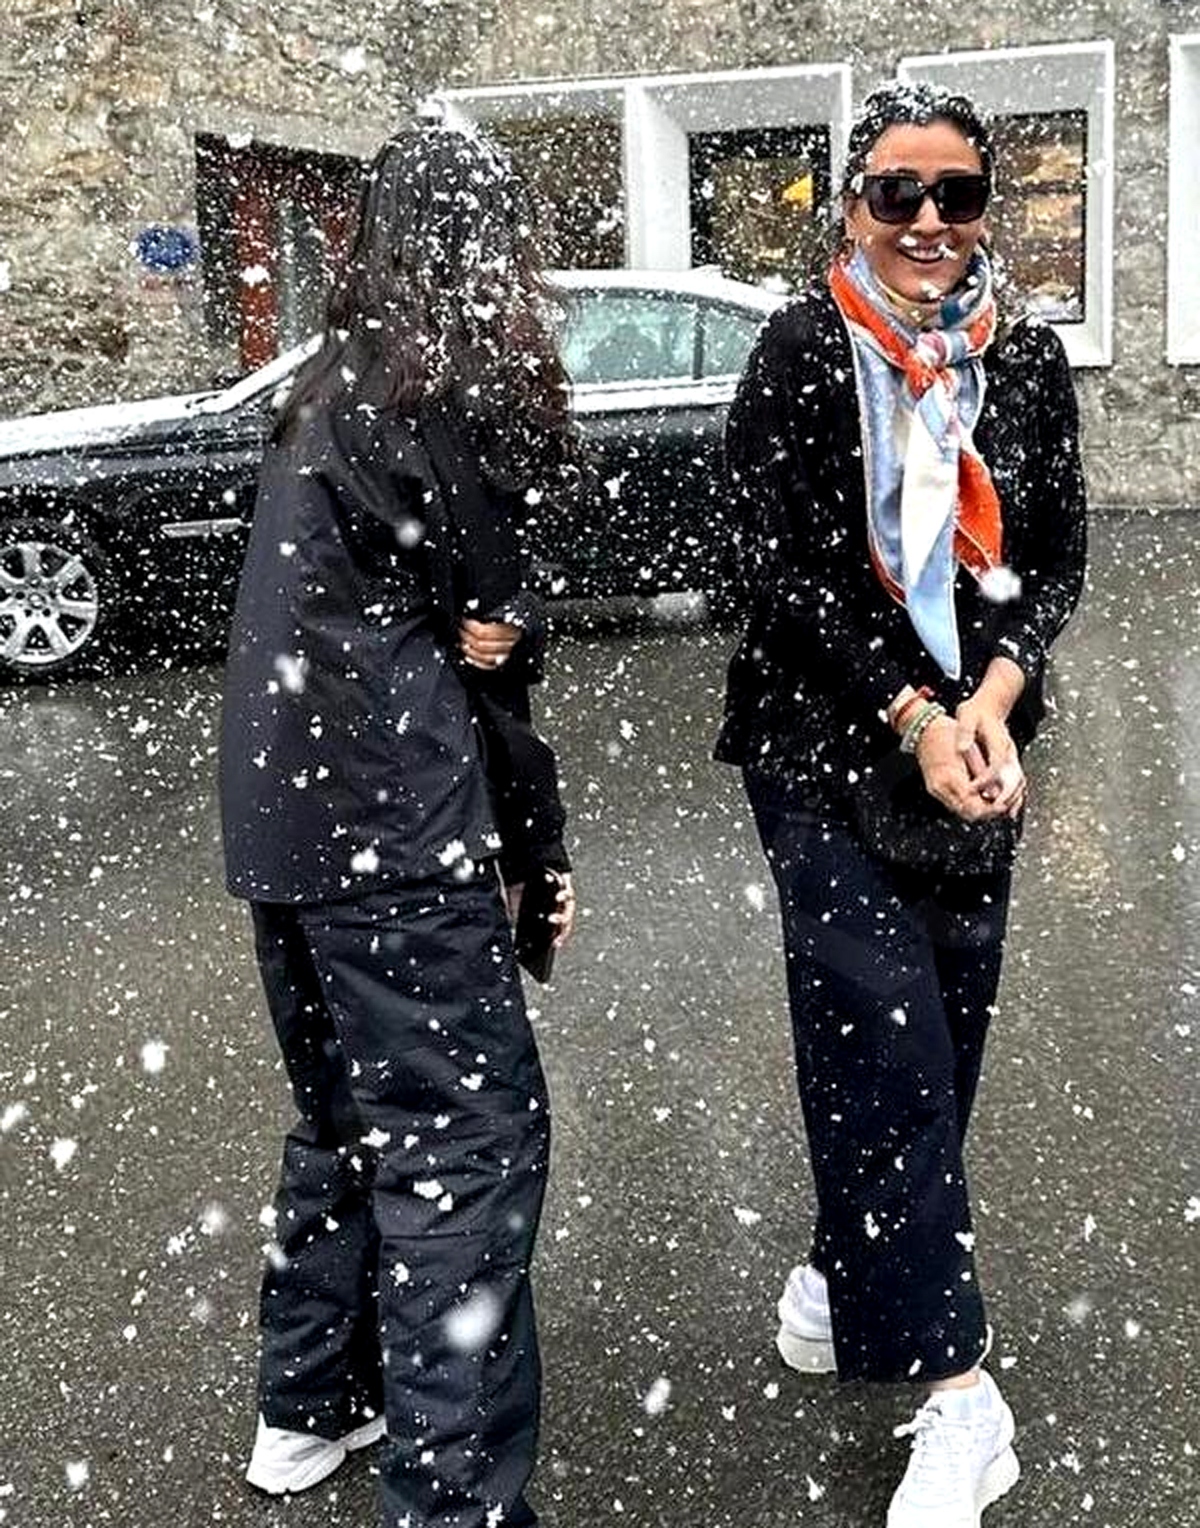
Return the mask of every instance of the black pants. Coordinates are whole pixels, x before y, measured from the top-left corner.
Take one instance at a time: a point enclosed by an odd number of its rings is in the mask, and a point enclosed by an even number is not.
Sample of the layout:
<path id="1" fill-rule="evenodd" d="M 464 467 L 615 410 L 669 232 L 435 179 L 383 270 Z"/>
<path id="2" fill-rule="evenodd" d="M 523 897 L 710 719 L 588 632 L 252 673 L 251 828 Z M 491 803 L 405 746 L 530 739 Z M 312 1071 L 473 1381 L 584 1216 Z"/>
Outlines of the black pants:
<path id="1" fill-rule="evenodd" d="M 511 938 L 494 878 L 413 886 L 350 903 L 296 908 L 256 903 L 252 908 L 261 974 L 300 1117 L 284 1145 L 273 1249 L 261 1289 L 260 1407 L 268 1423 L 336 1439 L 384 1407 L 389 1431 L 381 1468 L 385 1528 L 483 1528 L 498 1509 L 509 1528 L 536 1521 L 523 1493 L 534 1463 L 540 1390 L 539 1361 L 528 1273 L 548 1166 L 549 1123 L 546 1091 L 512 956 Z"/>
<path id="2" fill-rule="evenodd" d="M 818 1210 L 811 1259 L 828 1280 L 839 1376 L 874 1380 L 939 1379 L 964 1371 L 977 1361 L 985 1348 L 984 1309 L 975 1269 L 971 1215 L 962 1151 L 998 984 L 1012 873 L 950 878 L 892 867 L 871 856 L 837 815 L 808 807 L 787 789 L 747 771 L 746 787 L 779 893 L 799 1089 L 814 1173 Z"/>

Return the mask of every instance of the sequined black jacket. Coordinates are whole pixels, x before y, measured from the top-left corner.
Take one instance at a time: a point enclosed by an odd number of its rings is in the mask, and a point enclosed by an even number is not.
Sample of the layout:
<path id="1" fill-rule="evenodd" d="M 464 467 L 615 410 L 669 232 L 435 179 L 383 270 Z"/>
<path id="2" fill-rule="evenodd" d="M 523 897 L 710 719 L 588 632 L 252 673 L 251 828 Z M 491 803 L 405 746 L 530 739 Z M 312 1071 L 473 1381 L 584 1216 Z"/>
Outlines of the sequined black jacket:
<path id="1" fill-rule="evenodd" d="M 1044 712 L 1043 683 L 1047 652 L 1079 599 L 1086 562 L 1086 502 L 1073 383 L 1061 342 L 1051 328 L 1037 321 L 1021 320 L 1000 334 L 984 356 L 986 390 L 974 440 L 993 477 L 1002 506 L 1004 563 L 1020 578 L 1020 594 L 1000 604 L 986 599 L 973 575 L 960 568 L 955 591 L 963 666 L 960 679 L 949 681 L 919 641 L 902 606 L 889 597 L 873 569 L 868 548 L 862 435 L 849 334 L 828 290 L 822 286 L 776 312 L 765 327 L 743 374 L 727 427 L 726 459 L 739 527 L 741 561 L 751 611 L 747 628 L 730 664 L 724 721 L 715 750 L 719 760 L 781 772 L 821 799 L 842 795 L 860 770 L 896 747 L 885 709 L 904 685 L 929 685 L 950 709 L 974 691 L 994 655 L 1018 662 L 1028 682 L 1009 723 L 1018 747 L 1029 742 Z"/>

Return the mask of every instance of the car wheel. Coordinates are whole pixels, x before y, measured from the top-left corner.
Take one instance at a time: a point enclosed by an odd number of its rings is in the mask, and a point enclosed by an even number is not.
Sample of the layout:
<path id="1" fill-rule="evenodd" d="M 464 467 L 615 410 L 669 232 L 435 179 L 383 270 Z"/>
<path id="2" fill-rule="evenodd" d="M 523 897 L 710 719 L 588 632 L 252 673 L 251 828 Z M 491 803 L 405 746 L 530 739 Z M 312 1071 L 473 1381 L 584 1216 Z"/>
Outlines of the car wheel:
<path id="1" fill-rule="evenodd" d="M 33 679 L 64 671 L 94 648 L 98 629 L 108 621 L 109 586 L 106 563 L 94 545 L 75 528 L 37 519 L 0 523 L 0 667 L 11 675 Z"/>

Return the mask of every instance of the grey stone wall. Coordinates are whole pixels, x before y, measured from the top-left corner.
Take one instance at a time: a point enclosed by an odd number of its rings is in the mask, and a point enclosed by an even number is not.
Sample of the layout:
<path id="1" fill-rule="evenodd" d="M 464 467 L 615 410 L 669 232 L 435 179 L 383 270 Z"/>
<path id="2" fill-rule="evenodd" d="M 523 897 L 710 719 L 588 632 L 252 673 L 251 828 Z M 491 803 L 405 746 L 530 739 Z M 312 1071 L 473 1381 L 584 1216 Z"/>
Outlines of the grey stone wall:
<path id="1" fill-rule="evenodd" d="M 130 254 L 129 241 L 147 223 L 195 224 L 194 133 L 245 133 L 298 147 L 368 153 L 414 96 L 436 85 L 480 85 L 519 79 L 740 68 L 758 65 L 845 60 L 853 65 L 856 96 L 890 74 L 904 53 L 1113 38 L 1117 56 L 1116 240 L 1114 366 L 1079 374 L 1090 485 L 1096 501 L 1149 507 L 1188 507 L 1200 500 L 1200 381 L 1195 370 L 1166 366 L 1167 32 L 1200 31 L 1200 0 L 1098 0 L 1064 6 L 1051 0 L 990 0 L 986 7 L 947 0 L 664 0 L 342 0 L 325 8 L 284 0 L 265 7 L 247 0 L 9 0 L 0 24 L 0 399 L 0 415 L 199 385 L 232 363 L 205 340 L 196 280 L 147 280 Z"/>
<path id="2" fill-rule="evenodd" d="M 0 27 L 0 250 L 8 288 L 0 294 L 0 414 L 192 387 L 234 364 L 233 356 L 213 354 L 204 334 L 197 272 L 173 279 L 144 275 L 129 246 L 139 230 L 153 223 L 195 227 L 194 134 L 198 131 L 251 133 L 272 141 L 361 153 L 370 151 L 400 110 L 405 72 L 390 17 L 372 3 L 331 7 L 238 0 L 158 0 L 150 6 L 128 0 L 9 0 Z"/>

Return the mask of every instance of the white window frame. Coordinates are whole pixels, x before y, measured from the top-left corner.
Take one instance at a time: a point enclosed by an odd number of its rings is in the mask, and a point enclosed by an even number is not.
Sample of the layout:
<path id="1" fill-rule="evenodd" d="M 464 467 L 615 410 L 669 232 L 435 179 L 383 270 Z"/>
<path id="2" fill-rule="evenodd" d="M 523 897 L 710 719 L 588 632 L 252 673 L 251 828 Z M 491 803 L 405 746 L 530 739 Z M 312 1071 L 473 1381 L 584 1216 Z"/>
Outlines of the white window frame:
<path id="1" fill-rule="evenodd" d="M 1055 325 L 1073 367 L 1112 365 L 1113 293 L 1114 107 L 1115 57 L 1111 39 L 1090 42 L 904 57 L 896 71 L 906 81 L 925 80 L 963 92 L 984 111 L 998 114 L 1083 109 L 1088 115 L 1088 147 L 1085 246 L 1085 321 Z"/>
<path id="2" fill-rule="evenodd" d="M 429 98 L 450 124 L 462 126 L 512 119 L 545 117 L 582 110 L 615 117 L 622 127 L 622 173 L 625 202 L 625 265 L 636 269 L 689 270 L 692 244 L 688 133 L 818 124 L 829 126 L 833 184 L 839 184 L 850 123 L 851 83 L 849 64 L 838 63 L 702 73 L 611 77 L 586 80 L 518 83 L 497 87 L 447 89 Z"/>
<path id="3" fill-rule="evenodd" d="M 1200 182 L 1196 174 L 1195 146 L 1200 128 L 1200 33 L 1170 35 L 1170 123 L 1169 127 L 1167 347 L 1167 363 L 1178 366 L 1200 364 L 1200 276 L 1197 272 L 1197 246 L 1200 241 Z"/>

